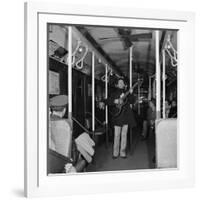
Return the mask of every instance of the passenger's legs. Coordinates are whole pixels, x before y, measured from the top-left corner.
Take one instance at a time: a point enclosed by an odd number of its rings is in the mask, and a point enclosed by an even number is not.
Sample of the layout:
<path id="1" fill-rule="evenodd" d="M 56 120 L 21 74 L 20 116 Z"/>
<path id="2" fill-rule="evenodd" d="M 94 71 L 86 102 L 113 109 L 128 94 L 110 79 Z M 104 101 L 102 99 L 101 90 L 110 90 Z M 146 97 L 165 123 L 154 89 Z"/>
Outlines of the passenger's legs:
<path id="1" fill-rule="evenodd" d="M 123 125 L 122 130 L 121 136 L 121 140 L 120 155 L 122 157 L 126 157 L 126 151 L 127 141 L 127 137 L 128 125 Z"/>
<path id="2" fill-rule="evenodd" d="M 114 139 L 113 152 L 113 156 L 116 157 L 119 155 L 119 149 L 120 139 L 121 127 L 117 126 L 114 126 Z"/>
<path id="3" fill-rule="evenodd" d="M 143 122 L 142 133 L 142 137 L 145 138 L 147 137 L 148 125 L 147 121 L 145 119 Z"/>

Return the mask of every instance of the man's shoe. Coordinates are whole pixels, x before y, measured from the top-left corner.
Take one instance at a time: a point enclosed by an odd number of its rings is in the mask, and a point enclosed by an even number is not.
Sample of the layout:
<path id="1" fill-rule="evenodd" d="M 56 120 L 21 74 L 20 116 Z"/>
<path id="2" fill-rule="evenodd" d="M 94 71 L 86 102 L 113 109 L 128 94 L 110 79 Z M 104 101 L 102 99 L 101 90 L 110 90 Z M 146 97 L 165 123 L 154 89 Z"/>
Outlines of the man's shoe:
<path id="1" fill-rule="evenodd" d="M 126 153 L 122 153 L 121 152 L 120 157 L 126 159 L 124 158 L 128 158 L 127 157 Z"/>
<path id="2" fill-rule="evenodd" d="M 126 154 L 125 156 L 120 156 L 121 158 L 126 159 L 127 158 Z"/>

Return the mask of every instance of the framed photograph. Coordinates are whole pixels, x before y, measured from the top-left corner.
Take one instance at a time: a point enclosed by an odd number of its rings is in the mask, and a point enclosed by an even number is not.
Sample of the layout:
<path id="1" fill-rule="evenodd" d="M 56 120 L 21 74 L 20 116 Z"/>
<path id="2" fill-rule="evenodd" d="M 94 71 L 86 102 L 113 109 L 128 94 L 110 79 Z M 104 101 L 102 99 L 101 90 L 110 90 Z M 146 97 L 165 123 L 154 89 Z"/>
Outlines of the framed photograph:
<path id="1" fill-rule="evenodd" d="M 185 187 L 193 186 L 194 182 L 194 62 L 194 14 L 189 12 L 182 12 L 113 7 L 85 7 L 66 4 L 42 3 L 31 2 L 25 4 L 25 132 L 25 196 L 29 197 L 44 196 L 57 196 L 75 194 L 84 194 L 116 192 L 118 191 L 125 192 L 137 190 Z"/>

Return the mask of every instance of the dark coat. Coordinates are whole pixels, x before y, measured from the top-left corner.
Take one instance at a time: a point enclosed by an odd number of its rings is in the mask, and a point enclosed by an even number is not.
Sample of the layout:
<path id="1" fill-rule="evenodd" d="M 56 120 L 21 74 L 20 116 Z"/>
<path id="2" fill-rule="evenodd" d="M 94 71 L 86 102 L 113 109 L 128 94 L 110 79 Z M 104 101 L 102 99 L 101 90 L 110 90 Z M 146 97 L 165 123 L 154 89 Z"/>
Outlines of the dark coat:
<path id="1" fill-rule="evenodd" d="M 134 104 L 134 100 L 135 100 L 133 95 L 129 94 L 127 97 L 127 103 L 123 106 L 121 111 L 120 114 L 116 117 L 112 117 L 112 125 L 117 126 L 122 126 L 126 124 L 127 124 L 131 127 L 136 127 L 136 122 L 134 114 L 130 106 L 130 104 Z M 118 89 L 109 97 L 107 101 L 106 101 L 109 107 L 109 110 L 115 109 L 116 107 L 115 103 L 114 102 L 115 99 L 119 99 L 121 94 L 124 93 L 125 93 L 125 91 Z"/>
<path id="2" fill-rule="evenodd" d="M 147 120 L 150 121 L 155 121 L 156 119 L 156 111 L 153 111 L 152 108 L 149 107 L 147 111 Z"/>
<path id="3" fill-rule="evenodd" d="M 171 107 L 170 110 L 169 114 L 169 118 L 176 118 L 177 116 L 177 106 L 173 106 L 175 107 Z"/>

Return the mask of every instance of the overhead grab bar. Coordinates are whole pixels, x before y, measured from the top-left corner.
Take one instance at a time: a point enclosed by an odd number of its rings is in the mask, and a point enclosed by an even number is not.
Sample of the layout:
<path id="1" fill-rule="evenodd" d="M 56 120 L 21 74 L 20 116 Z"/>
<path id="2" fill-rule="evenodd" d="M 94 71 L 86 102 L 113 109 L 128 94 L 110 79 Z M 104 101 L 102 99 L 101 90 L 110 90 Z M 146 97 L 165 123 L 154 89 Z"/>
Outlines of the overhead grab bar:
<path id="1" fill-rule="evenodd" d="M 170 40 L 170 35 L 168 35 L 168 37 L 164 50 L 166 50 L 166 52 L 167 52 L 169 56 L 171 61 L 171 65 L 174 67 L 178 66 L 177 65 L 177 51 L 173 46 L 173 45 Z M 173 56 L 172 54 L 169 49 L 171 49 L 173 52 Z"/>
<path id="2" fill-rule="evenodd" d="M 72 65 L 74 65 L 75 61 L 75 55 L 79 48 L 81 44 L 81 42 L 79 39 L 77 42 L 77 45 L 75 49 L 72 53 Z M 68 63 L 69 55 L 68 55 L 67 59 L 67 63 Z"/>
<path id="3" fill-rule="evenodd" d="M 89 49 L 87 48 L 89 47 L 85 46 L 86 50 L 85 48 L 85 52 L 83 56 L 81 57 L 83 58 L 81 58 L 77 61 L 75 65 L 76 65 L 76 68 L 81 69 L 83 68 L 83 62 L 87 54 Z M 80 62 L 80 66 L 79 64 Z"/>

